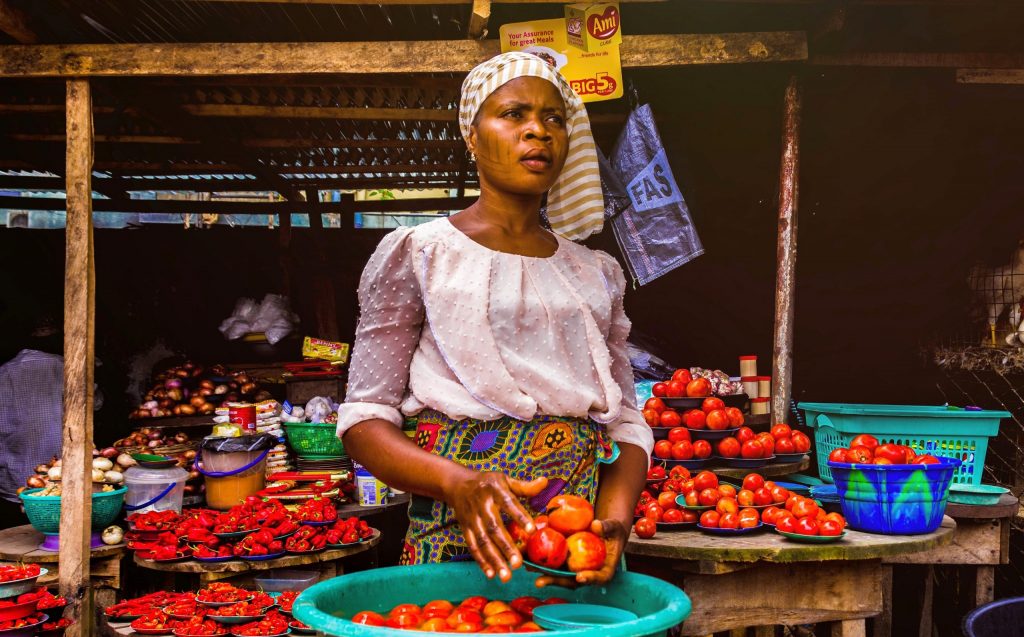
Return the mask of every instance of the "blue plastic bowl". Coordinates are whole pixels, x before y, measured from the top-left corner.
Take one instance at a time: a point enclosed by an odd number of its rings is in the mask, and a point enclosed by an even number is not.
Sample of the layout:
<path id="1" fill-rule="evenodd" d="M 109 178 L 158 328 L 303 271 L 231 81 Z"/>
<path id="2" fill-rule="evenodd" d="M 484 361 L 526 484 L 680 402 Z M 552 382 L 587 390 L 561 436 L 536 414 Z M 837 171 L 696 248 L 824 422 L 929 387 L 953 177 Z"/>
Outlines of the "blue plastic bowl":
<path id="1" fill-rule="evenodd" d="M 343 575 L 317 584 L 301 593 L 293 605 L 293 617 L 310 627 L 329 635 L 349 637 L 396 637 L 407 633 L 396 629 L 355 624 L 346 619 L 362 609 L 385 614 L 399 603 L 424 604 L 433 599 L 448 599 L 454 603 L 479 594 L 489 599 L 512 600 L 520 596 L 561 597 L 573 602 L 613 606 L 637 614 L 637 619 L 616 624 L 581 629 L 546 631 L 548 637 L 567 635 L 574 637 L 637 637 L 664 635 L 667 630 L 683 622 L 691 612 L 691 601 L 682 590 L 664 581 L 640 574 L 621 572 L 607 586 L 585 586 L 572 590 L 552 586 L 539 591 L 534 584 L 537 574 L 516 568 L 510 583 L 488 580 L 474 561 L 382 568 Z"/>
<path id="2" fill-rule="evenodd" d="M 911 464 L 883 465 L 828 462 L 839 495 L 843 514 L 851 528 L 867 532 L 892 535 L 926 534 L 935 531 L 941 524 L 945 509 L 949 488 L 956 470 L 962 463 L 957 459 L 939 457 L 939 463 L 928 465 Z"/>

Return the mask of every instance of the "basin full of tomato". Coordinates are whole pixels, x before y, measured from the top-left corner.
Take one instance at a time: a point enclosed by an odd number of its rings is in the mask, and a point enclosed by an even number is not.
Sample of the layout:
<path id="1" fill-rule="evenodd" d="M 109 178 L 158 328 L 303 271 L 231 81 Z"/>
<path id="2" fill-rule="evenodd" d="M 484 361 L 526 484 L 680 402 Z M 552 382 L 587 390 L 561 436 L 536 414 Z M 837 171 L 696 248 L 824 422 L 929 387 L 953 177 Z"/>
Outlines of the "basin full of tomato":
<path id="1" fill-rule="evenodd" d="M 399 604 L 385 614 L 369 611 L 361 611 L 351 618 L 354 623 L 371 626 L 431 632 L 489 633 L 521 633 L 542 631 L 541 627 L 532 621 L 534 608 L 546 605 L 567 603 L 566 599 L 554 597 L 542 600 L 533 596 L 520 597 L 510 601 L 490 600 L 481 596 L 467 598 L 456 605 L 447 600 L 433 600 L 421 606 L 416 604 Z"/>
<path id="2" fill-rule="evenodd" d="M 509 523 L 508 531 L 519 550 L 524 552 L 528 561 L 547 569 L 566 570 L 576 573 L 598 569 L 603 566 L 607 553 L 605 541 L 590 530 L 594 519 L 594 507 L 584 498 L 576 495 L 565 494 L 554 497 L 548 504 L 544 514 L 533 519 L 534 531 L 530 533 L 514 521 Z"/>
<path id="3" fill-rule="evenodd" d="M 877 438 L 869 434 L 860 434 L 853 438 L 848 448 L 836 448 L 831 451 L 828 458 L 830 462 L 884 465 L 919 464 L 939 464 L 939 459 L 929 454 L 918 454 L 908 446 L 892 443 L 880 444 Z"/>

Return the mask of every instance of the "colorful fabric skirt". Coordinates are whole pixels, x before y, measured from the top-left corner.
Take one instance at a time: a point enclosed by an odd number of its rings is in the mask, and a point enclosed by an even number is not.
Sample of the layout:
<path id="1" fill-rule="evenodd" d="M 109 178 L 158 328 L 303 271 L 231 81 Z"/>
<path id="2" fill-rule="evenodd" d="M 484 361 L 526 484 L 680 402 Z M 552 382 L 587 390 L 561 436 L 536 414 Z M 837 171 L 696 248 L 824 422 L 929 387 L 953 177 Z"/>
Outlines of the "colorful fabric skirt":
<path id="1" fill-rule="evenodd" d="M 553 497 L 560 494 L 575 494 L 594 502 L 598 486 L 598 464 L 613 462 L 618 454 L 618 447 L 607 435 L 604 425 L 582 418 L 539 416 L 529 422 L 507 418 L 490 421 L 469 419 L 455 420 L 435 411 L 425 410 L 418 415 L 415 441 L 423 449 L 480 472 L 499 472 L 513 478 L 527 481 L 543 476 L 548 478 L 548 485 L 543 492 L 523 502 L 534 515 L 541 513 Z M 413 495 L 409 511 L 410 524 L 401 558 L 401 564 L 432 563 L 472 559 L 453 510 L 444 502 Z"/>

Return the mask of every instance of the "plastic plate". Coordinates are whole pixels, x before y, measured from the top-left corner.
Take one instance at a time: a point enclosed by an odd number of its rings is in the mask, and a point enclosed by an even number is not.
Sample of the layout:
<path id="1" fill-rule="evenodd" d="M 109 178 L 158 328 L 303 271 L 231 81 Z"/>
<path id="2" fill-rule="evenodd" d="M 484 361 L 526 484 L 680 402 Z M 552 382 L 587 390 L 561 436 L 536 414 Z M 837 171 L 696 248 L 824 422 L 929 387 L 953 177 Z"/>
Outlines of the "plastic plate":
<path id="1" fill-rule="evenodd" d="M 316 630 L 307 626 L 303 624 L 297 620 L 288 623 L 289 628 L 296 634 L 309 635 L 315 634 Z"/>
<path id="2" fill-rule="evenodd" d="M 668 469 L 670 469 L 676 466 L 681 466 L 688 469 L 700 469 L 708 465 L 712 460 L 711 458 L 701 459 L 694 458 L 689 460 L 661 459 L 657 459 L 656 462 L 664 464 Z"/>
<path id="3" fill-rule="evenodd" d="M 688 429 L 693 440 L 719 440 L 734 435 L 738 430 L 738 428 L 730 428 L 722 430 L 698 429 Z"/>
<path id="4" fill-rule="evenodd" d="M 800 462 L 807 453 L 776 453 L 772 461 L 774 463 L 789 463 Z"/>
<path id="5" fill-rule="evenodd" d="M 35 586 L 36 580 L 46 575 L 49 571 L 45 568 L 40 568 L 40 574 L 35 576 L 4 582 L 0 586 L 0 598 L 4 598 L 15 597 L 32 590 Z"/>
<path id="6" fill-rule="evenodd" d="M 687 505 L 685 501 L 685 496 L 680 494 L 676 499 L 676 504 L 681 508 L 692 511 L 702 511 L 710 509 L 715 508 L 714 506 L 697 505 L 693 506 Z"/>
<path id="7" fill-rule="evenodd" d="M 650 427 L 655 440 L 667 439 L 669 433 L 672 428 L 670 427 L 654 427 Z"/>
<path id="8" fill-rule="evenodd" d="M 104 615 L 107 619 L 108 623 L 129 623 L 143 616 L 141 614 L 116 616 L 115 616 L 104 613 Z"/>
<path id="9" fill-rule="evenodd" d="M 265 618 L 266 614 L 254 616 L 221 616 L 210 614 L 205 617 L 211 619 L 217 622 L 228 625 L 235 625 L 259 621 Z"/>
<path id="10" fill-rule="evenodd" d="M 254 529 L 230 532 L 213 533 L 214 536 L 221 540 L 228 539 L 235 539 L 243 537 L 259 530 L 258 528 Z"/>
<path id="11" fill-rule="evenodd" d="M 715 459 L 729 467 L 738 468 L 758 468 L 763 467 L 773 461 L 774 456 L 767 458 L 759 458 L 755 459 L 749 458 L 727 458 L 715 456 Z"/>
<path id="12" fill-rule="evenodd" d="M 133 631 L 138 634 L 145 635 L 169 635 L 173 633 L 173 628 L 165 625 L 163 628 L 141 628 L 135 626 L 133 621 L 131 626 Z"/>
<path id="13" fill-rule="evenodd" d="M 248 561 L 254 561 L 258 562 L 263 561 L 267 561 L 279 558 L 287 554 L 283 551 L 273 554 L 264 555 L 256 556 L 241 556 L 241 559 Z"/>
<path id="14" fill-rule="evenodd" d="M 211 601 L 202 601 L 196 596 L 194 601 L 204 606 L 211 608 L 217 608 L 241 602 L 246 602 L 253 599 L 254 595 L 250 594 L 249 596 L 232 601 L 215 602 Z"/>
<path id="15" fill-rule="evenodd" d="M 542 566 L 524 559 L 522 563 L 530 569 L 554 576 L 565 577 L 575 579 L 577 573 L 570 571 L 565 571 Z"/>
<path id="16" fill-rule="evenodd" d="M 291 628 L 287 628 L 285 632 L 274 634 L 276 635 L 264 636 L 267 637 L 283 637 L 292 633 Z M 235 637 L 246 637 L 232 631 L 231 635 Z"/>
<path id="17" fill-rule="evenodd" d="M 763 522 L 759 522 L 757 526 L 753 527 L 733 529 L 727 528 L 720 528 L 708 527 L 701 525 L 697 525 L 700 530 L 706 533 L 717 535 L 730 536 L 750 534 L 762 530 L 763 526 Z"/>
<path id="18" fill-rule="evenodd" d="M 806 543 L 830 543 L 842 540 L 846 534 L 845 529 L 839 536 L 823 536 L 819 535 L 815 536 L 784 532 L 775 527 L 775 531 L 788 539 L 799 542 Z"/>
<path id="19" fill-rule="evenodd" d="M 192 559 L 192 555 L 191 551 L 179 553 L 176 557 L 168 559 L 155 559 L 151 557 L 152 553 L 148 551 L 138 551 L 136 554 L 142 559 L 158 563 L 174 563 Z"/>
<path id="20" fill-rule="evenodd" d="M 49 620 L 49 616 L 44 614 L 42 619 L 34 624 L 16 628 L 0 630 L 0 636 L 13 636 L 36 635 L 38 629 Z"/>
<path id="21" fill-rule="evenodd" d="M 662 397 L 661 399 L 667 407 L 671 408 L 677 411 L 695 409 L 700 409 L 704 398 L 700 397 Z"/>
<path id="22" fill-rule="evenodd" d="M 306 521 L 304 520 L 299 522 L 301 526 L 302 525 L 316 527 L 320 527 L 333 525 L 337 520 L 327 521 Z"/>
<path id="23" fill-rule="evenodd" d="M 656 525 L 657 530 L 666 532 L 681 531 L 689 529 L 697 525 L 699 523 L 695 521 L 696 522 L 680 522 L 676 523 L 662 522 L 657 522 Z"/>
<path id="24" fill-rule="evenodd" d="M 582 628 L 596 626 L 604 626 L 615 625 L 635 620 L 639 617 L 633 612 L 610 606 L 591 604 L 568 603 L 541 606 L 533 610 L 533 617 L 535 622 L 542 627 L 553 630 Z"/>

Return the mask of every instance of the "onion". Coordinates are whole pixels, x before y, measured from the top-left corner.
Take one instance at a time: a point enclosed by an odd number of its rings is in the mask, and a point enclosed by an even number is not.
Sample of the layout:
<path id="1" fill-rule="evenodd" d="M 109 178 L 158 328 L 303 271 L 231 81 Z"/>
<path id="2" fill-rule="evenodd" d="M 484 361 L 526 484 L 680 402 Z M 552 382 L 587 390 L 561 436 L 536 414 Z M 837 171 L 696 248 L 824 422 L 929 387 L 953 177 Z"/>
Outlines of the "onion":
<path id="1" fill-rule="evenodd" d="M 199 479 L 201 476 L 200 472 L 196 470 L 190 470 L 187 479 L 187 481 L 193 481 Z"/>
<path id="2" fill-rule="evenodd" d="M 104 472 L 98 469 L 93 469 L 91 473 L 91 478 L 92 482 L 104 482 Z"/>
<path id="3" fill-rule="evenodd" d="M 228 389 L 227 385 L 222 384 L 218 385 L 214 388 L 214 395 L 221 395 L 227 393 Z"/>
<path id="4" fill-rule="evenodd" d="M 211 395 L 215 392 L 212 388 L 205 388 L 205 387 L 198 390 L 199 397 L 203 397 Z"/>
<path id="5" fill-rule="evenodd" d="M 188 370 L 182 369 L 177 369 L 173 374 L 179 378 L 186 378 L 190 376 L 190 374 Z"/>
<path id="6" fill-rule="evenodd" d="M 163 438 L 161 431 L 157 430 L 151 430 L 147 437 L 150 440 L 158 440 Z"/>
<path id="7" fill-rule="evenodd" d="M 199 386 L 202 388 L 208 388 L 212 389 L 215 385 L 214 382 L 208 379 L 203 379 L 205 380 L 200 381 Z"/>
<path id="8" fill-rule="evenodd" d="M 111 459 L 116 458 L 119 452 L 115 447 L 111 446 L 103 449 L 100 451 L 100 455 L 106 458 Z"/>
<path id="9" fill-rule="evenodd" d="M 167 392 L 167 398 L 172 401 L 179 402 L 184 398 L 183 392 L 179 387 L 174 389 L 169 389 Z"/>
<path id="10" fill-rule="evenodd" d="M 33 488 L 41 488 L 45 487 L 45 481 L 41 478 L 37 476 L 32 476 L 27 479 L 26 483 L 28 487 Z"/>
<path id="11" fill-rule="evenodd" d="M 137 465 L 137 461 L 128 454 L 123 452 L 122 454 L 118 455 L 116 461 L 117 465 L 122 467 L 127 468 Z"/>
<path id="12" fill-rule="evenodd" d="M 256 389 L 257 385 L 251 382 L 247 382 L 241 386 L 240 391 L 244 394 L 250 394 Z"/>
<path id="13" fill-rule="evenodd" d="M 35 469 L 35 473 L 45 475 L 48 471 L 50 467 L 46 464 L 38 464 Z"/>
<path id="14" fill-rule="evenodd" d="M 167 390 L 161 388 L 154 391 L 153 394 L 154 399 L 159 400 L 165 398 L 167 394 Z"/>
<path id="15" fill-rule="evenodd" d="M 203 396 L 197 395 L 191 398 L 190 401 L 191 406 L 198 408 L 202 406 L 206 402 Z"/>
<path id="16" fill-rule="evenodd" d="M 59 466 L 54 466 L 49 469 L 47 473 L 48 479 L 53 480 L 62 480 L 62 468 Z"/>
<path id="17" fill-rule="evenodd" d="M 172 413 L 175 415 L 182 415 L 182 411 L 181 410 L 183 406 L 184 405 L 175 405 L 172 409 Z"/>
<path id="18" fill-rule="evenodd" d="M 241 372 L 236 374 L 234 378 L 239 384 L 245 384 L 251 381 L 249 377 L 245 372 Z"/>
<path id="19" fill-rule="evenodd" d="M 180 415 L 194 415 L 196 412 L 196 408 L 189 404 L 181 404 L 175 408 Z"/>
<path id="20" fill-rule="evenodd" d="M 170 378 L 172 379 L 167 379 L 164 383 L 165 388 L 169 390 L 172 389 L 176 389 L 181 387 L 181 380 L 178 378 Z"/>
<path id="21" fill-rule="evenodd" d="M 104 473 L 104 478 L 107 483 L 114 484 L 121 484 L 124 480 L 124 476 L 119 471 L 109 470 Z"/>
<path id="22" fill-rule="evenodd" d="M 209 403 L 206 403 L 199 408 L 199 413 L 203 415 L 207 415 L 215 412 L 216 409 L 215 406 Z"/>
<path id="23" fill-rule="evenodd" d="M 176 434 L 174 438 L 177 443 L 182 444 L 188 442 L 189 438 L 187 434 L 183 432 L 180 432 Z"/>
<path id="24" fill-rule="evenodd" d="M 161 440 L 157 439 L 155 440 L 151 440 L 147 443 L 147 447 L 152 449 L 161 446 L 162 442 Z"/>
<path id="25" fill-rule="evenodd" d="M 50 465 L 51 467 L 56 466 L 61 466 L 62 464 L 62 459 L 58 457 L 54 456 L 51 460 Z"/>
<path id="26" fill-rule="evenodd" d="M 92 465 L 93 469 L 98 469 L 102 471 L 110 471 L 113 467 L 113 461 L 103 457 L 99 457 L 93 460 Z"/>
<path id="27" fill-rule="evenodd" d="M 197 455 L 195 450 L 189 450 L 184 452 L 184 457 L 188 460 L 193 460 L 196 456 Z"/>
<path id="28" fill-rule="evenodd" d="M 101 537 L 102 542 L 107 545 L 115 545 L 121 543 L 124 538 L 124 531 L 117 525 L 106 527 L 102 532 Z"/>
<path id="29" fill-rule="evenodd" d="M 93 448 L 92 453 L 92 455 L 94 458 L 99 456 L 100 454 L 99 450 L 95 448 Z"/>

